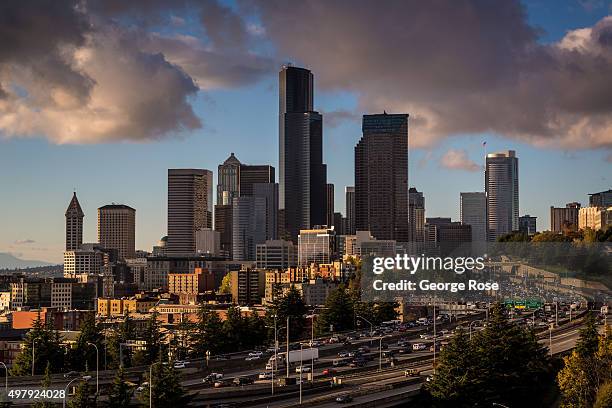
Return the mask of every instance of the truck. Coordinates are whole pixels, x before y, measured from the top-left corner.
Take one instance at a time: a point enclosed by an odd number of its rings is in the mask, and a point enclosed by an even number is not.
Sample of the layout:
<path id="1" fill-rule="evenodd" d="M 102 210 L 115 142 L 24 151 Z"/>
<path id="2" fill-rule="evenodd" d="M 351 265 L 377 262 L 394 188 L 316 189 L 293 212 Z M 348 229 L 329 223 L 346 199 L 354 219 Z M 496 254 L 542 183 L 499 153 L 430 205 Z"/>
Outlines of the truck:
<path id="1" fill-rule="evenodd" d="M 274 368 L 279 367 L 277 368 L 285 367 L 286 361 L 290 364 L 302 361 L 303 362 L 308 362 L 312 360 L 312 359 L 317 360 L 319 357 L 319 352 L 318 348 L 306 348 L 301 350 L 289 351 L 289 357 L 290 358 L 286 359 L 287 353 L 285 352 L 277 353 L 278 360 L 275 364 L 275 357 L 273 354 L 269 359 L 266 365 L 266 370 L 271 370 Z"/>

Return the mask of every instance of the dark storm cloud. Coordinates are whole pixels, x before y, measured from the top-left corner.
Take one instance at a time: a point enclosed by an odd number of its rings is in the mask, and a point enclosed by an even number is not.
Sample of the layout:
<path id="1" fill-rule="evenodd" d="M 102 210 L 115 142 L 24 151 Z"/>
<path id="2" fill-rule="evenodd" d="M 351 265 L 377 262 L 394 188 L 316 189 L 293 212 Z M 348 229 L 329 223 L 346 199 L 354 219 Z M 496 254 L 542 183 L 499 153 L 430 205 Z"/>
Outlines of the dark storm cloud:
<path id="1" fill-rule="evenodd" d="M 319 86 L 325 89 L 339 89 L 353 91 L 359 95 L 361 109 L 370 112 L 386 110 L 407 112 L 421 119 L 411 125 L 413 141 L 418 146 L 429 145 L 448 135 L 467 133 L 493 132 L 543 146 L 556 146 L 573 149 L 588 148 L 612 148 L 612 18 L 606 18 L 592 28 L 569 32 L 560 43 L 545 45 L 538 42 L 538 31 L 528 24 L 524 8 L 519 1 L 494 2 L 481 0 L 387 1 L 348 0 L 287 2 L 279 0 L 254 0 L 245 3 L 256 11 L 269 38 L 276 46 L 279 53 L 312 68 Z"/>

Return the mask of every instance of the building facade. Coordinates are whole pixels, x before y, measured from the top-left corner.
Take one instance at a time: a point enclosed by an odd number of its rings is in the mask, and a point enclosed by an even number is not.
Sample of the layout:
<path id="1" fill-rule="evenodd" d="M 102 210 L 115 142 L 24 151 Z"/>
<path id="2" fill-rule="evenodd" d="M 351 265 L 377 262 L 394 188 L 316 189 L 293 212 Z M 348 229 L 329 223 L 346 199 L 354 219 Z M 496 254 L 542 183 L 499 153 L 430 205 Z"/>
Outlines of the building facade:
<path id="1" fill-rule="evenodd" d="M 345 203 L 346 225 L 346 230 L 343 232 L 347 235 L 354 235 L 356 231 L 355 226 L 355 190 L 354 186 L 345 186 Z"/>
<path id="2" fill-rule="evenodd" d="M 84 213 L 76 196 L 76 192 L 74 192 L 70 203 L 65 213 L 66 224 L 65 227 L 66 236 L 65 243 L 65 251 L 72 251 L 79 250 L 83 242 L 83 223 Z"/>
<path id="3" fill-rule="evenodd" d="M 573 231 L 577 231 L 579 226 L 578 217 L 579 211 L 581 207 L 581 204 L 577 202 L 567 203 L 565 208 L 557 208 L 553 206 L 550 207 L 550 223 L 551 221 L 550 231 L 557 233 L 561 233 Z"/>
<path id="4" fill-rule="evenodd" d="M 532 216 L 528 215 L 523 216 L 519 217 L 519 232 L 529 235 L 534 235 L 537 231 L 537 217 Z"/>
<path id="5" fill-rule="evenodd" d="M 256 246 L 266 241 L 266 201 L 263 197 L 245 196 L 241 196 L 233 200 L 233 214 L 232 259 L 236 261 L 255 261 L 256 257 Z"/>
<path id="6" fill-rule="evenodd" d="M 472 242 L 479 243 L 487 241 L 487 203 L 486 194 L 483 192 L 460 192 L 460 223 L 471 226 L 472 238 Z"/>
<path id="7" fill-rule="evenodd" d="M 298 239 L 298 267 L 306 267 L 312 264 L 327 264 L 332 262 L 337 256 L 336 252 L 335 233 L 333 229 L 315 227 L 314 229 L 301 230 Z"/>
<path id="8" fill-rule="evenodd" d="M 98 241 L 103 248 L 117 250 L 120 259 L 133 258 L 135 255 L 135 209 L 125 205 L 112 204 L 98 208 Z"/>
<path id="9" fill-rule="evenodd" d="M 257 269 L 277 270 L 283 270 L 287 268 L 295 267 L 297 264 L 297 251 L 295 246 L 292 241 L 278 240 L 266 240 L 266 242 L 262 244 L 258 244 L 256 248 L 256 265 Z"/>
<path id="10" fill-rule="evenodd" d="M 519 230 L 519 225 L 518 221 L 519 213 L 519 181 L 518 158 L 513 150 L 508 151 L 488 154 L 486 158 L 485 183 L 485 190 L 487 197 L 487 235 L 489 241 L 496 241 L 498 237 Z"/>
<path id="11" fill-rule="evenodd" d="M 415 187 L 411 187 L 408 192 L 409 212 L 409 225 L 410 231 L 409 242 L 424 242 L 425 211 L 425 201 L 423 193 L 418 191 Z"/>
<path id="12" fill-rule="evenodd" d="M 595 230 L 605 229 L 612 224 L 612 206 L 607 208 L 601 207 L 587 207 L 579 209 L 579 229 L 589 228 Z"/>

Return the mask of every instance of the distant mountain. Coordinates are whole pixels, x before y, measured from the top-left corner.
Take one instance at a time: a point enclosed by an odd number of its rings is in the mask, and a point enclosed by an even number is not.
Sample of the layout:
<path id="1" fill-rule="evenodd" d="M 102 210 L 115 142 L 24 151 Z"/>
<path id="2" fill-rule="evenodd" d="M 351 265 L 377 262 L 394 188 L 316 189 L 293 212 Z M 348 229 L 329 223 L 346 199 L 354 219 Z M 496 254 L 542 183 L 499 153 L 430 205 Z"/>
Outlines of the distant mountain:
<path id="1" fill-rule="evenodd" d="M 8 253 L 0 253 L 0 269 L 13 269 L 34 267 L 47 266 L 54 265 L 48 262 L 35 260 L 26 260 L 20 259 Z"/>

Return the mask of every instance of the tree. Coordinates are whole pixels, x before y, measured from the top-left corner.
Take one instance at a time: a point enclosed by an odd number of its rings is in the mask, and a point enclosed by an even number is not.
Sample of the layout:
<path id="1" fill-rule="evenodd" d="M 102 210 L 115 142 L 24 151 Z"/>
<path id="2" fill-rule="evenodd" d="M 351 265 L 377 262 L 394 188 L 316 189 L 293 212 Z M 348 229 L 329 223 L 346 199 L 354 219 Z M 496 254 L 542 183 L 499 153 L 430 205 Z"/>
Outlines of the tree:
<path id="1" fill-rule="evenodd" d="M 109 361 L 108 367 L 116 369 L 121 366 L 130 367 L 132 364 L 132 351 L 127 347 L 122 347 L 121 344 L 126 342 L 135 338 L 135 330 L 129 312 L 124 316 L 124 320 L 120 324 L 118 328 L 112 332 L 110 336 L 107 337 L 107 357 Z"/>
<path id="2" fill-rule="evenodd" d="M 594 355 L 598 348 L 599 340 L 599 336 L 596 325 L 595 317 L 591 312 L 585 317 L 584 326 L 579 330 L 580 336 L 576 344 L 576 351 L 580 357 L 585 358 Z"/>
<path id="3" fill-rule="evenodd" d="M 99 326 L 96 321 L 94 313 L 88 313 L 85 318 L 81 327 L 80 332 L 75 345 L 69 352 L 69 366 L 71 370 L 79 371 L 92 370 L 96 368 L 96 349 L 89 344 L 95 344 L 99 351 L 103 351 L 103 337 Z"/>
<path id="4" fill-rule="evenodd" d="M 329 295 L 325 303 L 324 308 L 317 321 L 317 332 L 324 333 L 331 330 L 331 326 L 335 331 L 348 330 L 354 326 L 354 317 L 355 319 L 353 300 L 343 284 L 341 285 Z"/>
<path id="5" fill-rule="evenodd" d="M 223 278 L 220 285 L 219 291 L 223 294 L 227 294 L 231 293 L 231 273 L 227 273 Z"/>
<path id="6" fill-rule="evenodd" d="M 32 347 L 34 347 L 34 362 L 35 374 L 44 374 L 47 363 L 50 364 L 49 369 L 53 372 L 60 372 L 64 367 L 64 350 L 61 345 L 59 335 L 50 324 L 46 324 L 41 320 L 40 311 L 32 324 L 32 328 L 27 334 L 22 348 L 16 359 L 12 369 L 12 374 L 18 376 L 31 375 L 32 371 Z"/>
<path id="7" fill-rule="evenodd" d="M 607 408 L 612 407 L 612 381 L 609 381 L 600 387 L 597 393 L 596 399 L 595 401 L 594 408 Z"/>
<path id="8" fill-rule="evenodd" d="M 268 310 L 267 314 L 268 326 L 273 324 L 273 316 L 276 315 L 279 322 L 285 322 L 288 317 L 290 318 L 290 338 L 294 340 L 301 337 L 305 323 L 305 316 L 308 311 L 300 292 L 292 285 L 286 293 L 276 298 L 273 304 Z"/>
<path id="9" fill-rule="evenodd" d="M 243 349 L 243 343 L 247 335 L 248 326 L 246 326 L 247 322 L 243 318 L 240 311 L 240 308 L 233 304 L 227 311 L 225 320 L 223 323 L 223 330 L 222 334 L 224 339 L 223 346 L 223 351 L 237 351 Z"/>
<path id="10" fill-rule="evenodd" d="M 206 304 L 202 303 L 198 310 L 198 320 L 191 334 L 190 340 L 192 353 L 194 357 L 203 358 L 209 350 L 213 355 L 223 350 L 223 340 L 220 335 L 222 332 L 223 324 L 217 313 L 209 308 Z"/>
<path id="11" fill-rule="evenodd" d="M 73 408 L 96 408 L 96 400 L 95 393 L 90 391 L 89 385 L 87 381 L 82 380 L 77 387 L 74 396 L 70 399 L 68 403 L 68 407 Z"/>
<path id="12" fill-rule="evenodd" d="M 109 391 L 108 398 L 106 405 L 110 408 L 128 408 L 133 394 L 133 389 L 127 383 L 125 377 L 125 373 L 122 367 L 117 372 Z"/>
<path id="13" fill-rule="evenodd" d="M 160 330 L 161 326 L 159 320 L 159 313 L 155 309 L 149 318 L 143 332 L 142 338 L 145 342 L 144 359 L 144 364 L 148 365 L 155 361 L 159 360 L 162 354 L 162 343 L 163 335 Z"/>
<path id="14" fill-rule="evenodd" d="M 44 374 L 44 377 L 41 384 L 41 388 L 43 389 L 47 389 L 50 387 L 51 383 L 51 367 L 50 362 L 47 362 Z M 43 401 L 39 401 L 33 405 L 33 408 L 50 408 L 54 406 L 54 404 L 50 402 Z"/>
<path id="15" fill-rule="evenodd" d="M 152 368 L 152 376 L 150 379 L 148 371 L 145 375 L 152 389 L 152 393 L 150 398 L 150 387 L 145 387 L 139 397 L 142 405 L 148 407 L 151 397 L 152 406 L 157 407 L 164 407 L 184 405 L 188 403 L 190 399 L 180 384 L 180 378 L 172 364 L 166 363 L 156 363 Z"/>
<path id="16" fill-rule="evenodd" d="M 472 349 L 468 337 L 464 331 L 459 328 L 459 332 L 453 337 L 441 352 L 434 380 L 428 384 L 428 390 L 435 401 L 442 401 L 450 406 L 464 407 L 471 406 L 474 400 L 473 396 L 478 394 L 477 389 L 478 385 L 477 370 L 477 363 L 474 359 L 476 355 Z"/>
<path id="17" fill-rule="evenodd" d="M 375 311 L 375 322 L 379 324 L 385 321 L 389 321 L 397 319 L 398 313 L 397 308 L 399 303 L 395 302 L 382 302 L 376 304 Z"/>

